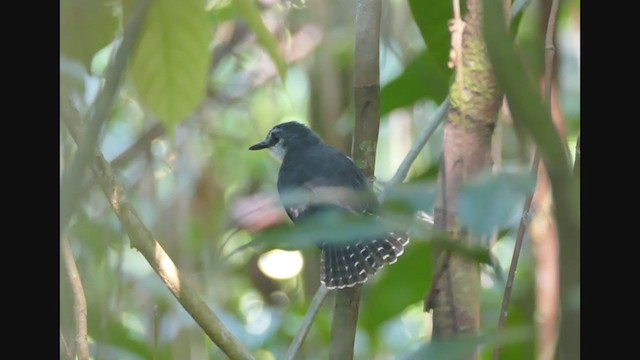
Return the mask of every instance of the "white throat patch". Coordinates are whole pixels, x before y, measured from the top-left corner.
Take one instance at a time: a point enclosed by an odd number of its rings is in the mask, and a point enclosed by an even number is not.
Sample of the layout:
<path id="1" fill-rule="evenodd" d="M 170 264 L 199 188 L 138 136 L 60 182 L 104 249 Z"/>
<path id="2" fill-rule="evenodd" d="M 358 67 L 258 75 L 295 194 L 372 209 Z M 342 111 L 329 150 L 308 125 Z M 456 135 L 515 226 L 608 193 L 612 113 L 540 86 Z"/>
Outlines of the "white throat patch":
<path id="1" fill-rule="evenodd" d="M 278 141 L 274 146 L 269 147 L 269 151 L 272 156 L 277 160 L 281 162 L 282 162 L 283 159 L 286 153 L 286 150 L 282 144 L 282 140 Z"/>

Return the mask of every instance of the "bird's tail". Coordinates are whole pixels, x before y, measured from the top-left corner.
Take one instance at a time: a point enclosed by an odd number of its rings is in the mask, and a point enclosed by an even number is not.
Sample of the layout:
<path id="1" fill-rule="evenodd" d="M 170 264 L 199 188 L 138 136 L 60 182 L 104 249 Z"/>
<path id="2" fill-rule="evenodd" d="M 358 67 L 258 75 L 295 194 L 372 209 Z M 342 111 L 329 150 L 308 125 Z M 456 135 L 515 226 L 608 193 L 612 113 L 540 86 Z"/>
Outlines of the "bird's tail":
<path id="1" fill-rule="evenodd" d="M 350 244 L 326 244 L 322 246 L 321 263 L 321 282 L 326 285 L 328 289 L 351 287 L 359 283 L 364 283 L 370 275 L 374 274 L 386 264 L 393 264 L 404 252 L 404 248 L 410 242 L 407 233 L 391 232 L 385 236 L 370 240 L 362 241 Z"/>

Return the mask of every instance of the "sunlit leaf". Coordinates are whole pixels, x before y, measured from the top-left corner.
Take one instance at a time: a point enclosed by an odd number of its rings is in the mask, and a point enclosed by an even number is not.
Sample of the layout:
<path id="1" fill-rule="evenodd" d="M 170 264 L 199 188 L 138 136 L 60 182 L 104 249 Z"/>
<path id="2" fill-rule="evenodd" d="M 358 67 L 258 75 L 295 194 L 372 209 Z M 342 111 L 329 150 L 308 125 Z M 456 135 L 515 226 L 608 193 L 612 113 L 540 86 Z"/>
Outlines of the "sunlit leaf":
<path id="1" fill-rule="evenodd" d="M 173 1 L 169 0 L 157 0 L 152 2 L 145 21 L 144 27 L 131 63 L 131 74 L 139 99 L 148 110 L 160 119 L 168 129 L 172 129 L 194 111 L 204 98 L 207 80 L 207 73 L 210 63 L 209 43 L 211 38 L 211 30 L 203 2 L 196 0 Z M 132 6 L 125 6 L 125 16 L 127 11 Z"/>
<path id="2" fill-rule="evenodd" d="M 85 66 L 88 71 L 91 67 L 91 62 L 95 53 L 113 40 L 118 26 L 118 21 L 113 12 L 112 6 L 109 1 L 103 0 L 62 0 L 60 3 L 60 49 L 61 53 L 68 57 L 78 60 Z"/>
<path id="3" fill-rule="evenodd" d="M 497 175 L 492 175 L 488 173 L 484 173 L 462 189 L 459 201 L 460 222 L 473 234 L 484 236 L 490 236 L 494 230 L 504 228 L 512 218 L 522 211 L 522 205 L 527 195 L 531 194 L 535 186 L 535 179 L 529 173 L 521 174 L 501 173 Z"/>
<path id="4" fill-rule="evenodd" d="M 411 105 L 418 100 L 425 98 L 429 98 L 438 103 L 442 102 L 448 93 L 449 83 L 450 71 L 443 68 L 435 61 L 433 56 L 430 52 L 426 51 L 419 55 L 408 65 L 400 76 L 390 82 L 381 89 L 381 115 L 386 114 L 392 110 L 399 107 Z"/>
<path id="5" fill-rule="evenodd" d="M 267 52 L 276 66 L 280 77 L 284 79 L 286 76 L 286 63 L 279 49 L 277 41 L 265 25 L 261 17 L 260 12 L 256 4 L 253 0 L 234 0 L 234 3 L 239 13 L 247 23 L 248 26 L 255 35 L 258 42 Z"/>

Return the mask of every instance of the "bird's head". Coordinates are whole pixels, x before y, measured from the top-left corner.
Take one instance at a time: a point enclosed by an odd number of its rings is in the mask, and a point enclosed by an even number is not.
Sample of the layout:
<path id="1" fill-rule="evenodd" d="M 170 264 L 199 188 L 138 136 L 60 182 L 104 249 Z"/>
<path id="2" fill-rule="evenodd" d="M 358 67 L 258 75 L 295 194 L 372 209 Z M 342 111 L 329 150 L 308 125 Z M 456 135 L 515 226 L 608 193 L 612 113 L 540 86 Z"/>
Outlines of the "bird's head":
<path id="1" fill-rule="evenodd" d="M 277 125 L 271 129 L 264 140 L 250 147 L 249 150 L 269 149 L 272 155 L 281 162 L 288 150 L 298 148 L 298 149 L 315 145 L 321 142 L 321 139 L 310 129 L 306 126 L 300 123 L 294 121 L 290 121 Z"/>

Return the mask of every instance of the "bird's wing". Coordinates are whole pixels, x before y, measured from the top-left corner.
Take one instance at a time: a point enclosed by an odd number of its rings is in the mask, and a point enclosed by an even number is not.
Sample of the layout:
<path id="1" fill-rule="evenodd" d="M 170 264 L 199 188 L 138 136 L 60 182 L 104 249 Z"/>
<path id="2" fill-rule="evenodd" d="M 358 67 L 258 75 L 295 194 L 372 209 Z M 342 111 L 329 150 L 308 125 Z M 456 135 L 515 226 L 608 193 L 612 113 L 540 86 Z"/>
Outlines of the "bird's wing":
<path id="1" fill-rule="evenodd" d="M 337 209 L 344 210 L 354 213 L 360 213 L 377 208 L 377 201 L 363 172 L 348 158 L 333 148 L 321 144 L 316 147 L 308 150 L 292 159 L 285 159 L 281 167 L 278 182 L 278 189 L 285 208 L 291 219 L 296 222 L 322 209 Z"/>

